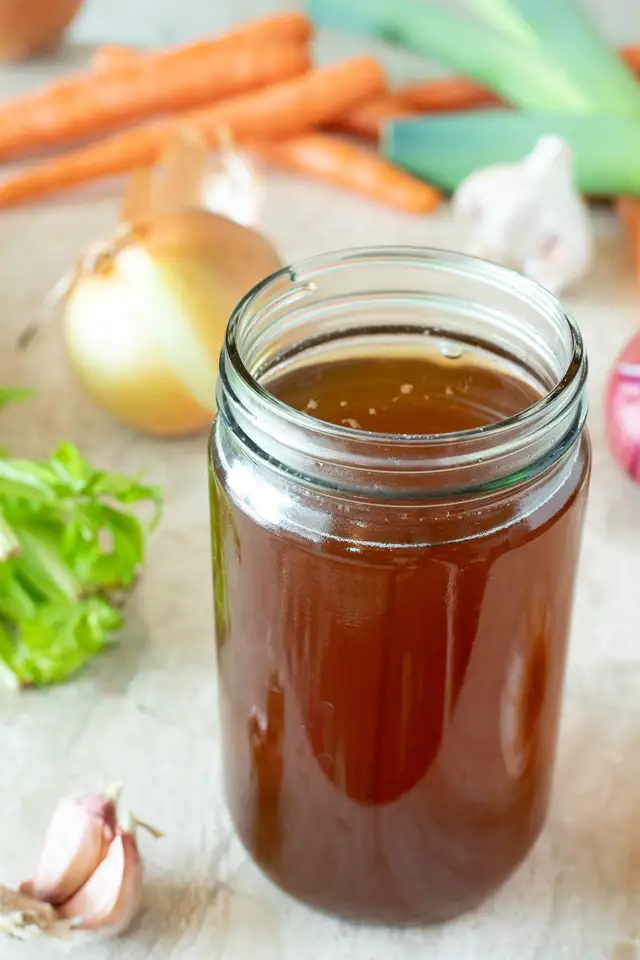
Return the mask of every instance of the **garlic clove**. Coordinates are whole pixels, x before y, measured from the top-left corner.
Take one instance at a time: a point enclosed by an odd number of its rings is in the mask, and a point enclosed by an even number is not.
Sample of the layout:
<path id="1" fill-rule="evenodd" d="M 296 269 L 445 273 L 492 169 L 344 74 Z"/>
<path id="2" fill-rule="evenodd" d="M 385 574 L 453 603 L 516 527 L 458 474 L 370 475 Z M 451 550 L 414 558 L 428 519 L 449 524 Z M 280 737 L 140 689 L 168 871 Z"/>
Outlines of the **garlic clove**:
<path id="1" fill-rule="evenodd" d="M 31 887 L 35 897 L 54 906 L 62 903 L 74 895 L 91 876 L 104 858 L 115 835 L 116 821 L 115 801 L 109 796 L 90 795 L 81 797 L 65 799 L 58 805 L 46 834 L 44 845 Z"/>
<path id="2" fill-rule="evenodd" d="M 106 937 L 114 937 L 124 932 L 132 922 L 140 907 L 143 887 L 143 868 L 133 830 L 119 830 L 109 847 L 108 853 L 92 875 L 74 896 L 57 909 L 59 917 L 73 922 L 77 929 L 100 932 Z"/>

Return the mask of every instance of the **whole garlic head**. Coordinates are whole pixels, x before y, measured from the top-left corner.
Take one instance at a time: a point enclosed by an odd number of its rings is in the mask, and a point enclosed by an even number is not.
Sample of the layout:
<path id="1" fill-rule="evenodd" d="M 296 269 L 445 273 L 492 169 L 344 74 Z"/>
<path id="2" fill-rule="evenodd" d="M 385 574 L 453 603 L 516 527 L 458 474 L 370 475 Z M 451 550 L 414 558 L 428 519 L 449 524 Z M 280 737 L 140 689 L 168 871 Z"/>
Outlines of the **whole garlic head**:
<path id="1" fill-rule="evenodd" d="M 546 136 L 540 139 L 531 153 L 519 163 L 492 165 L 474 172 L 460 184 L 453 198 L 453 214 L 468 230 L 468 252 L 516 269 L 555 293 L 559 293 L 583 277 L 590 264 L 593 247 L 593 232 L 588 208 L 575 186 L 571 149 L 560 137 Z"/>

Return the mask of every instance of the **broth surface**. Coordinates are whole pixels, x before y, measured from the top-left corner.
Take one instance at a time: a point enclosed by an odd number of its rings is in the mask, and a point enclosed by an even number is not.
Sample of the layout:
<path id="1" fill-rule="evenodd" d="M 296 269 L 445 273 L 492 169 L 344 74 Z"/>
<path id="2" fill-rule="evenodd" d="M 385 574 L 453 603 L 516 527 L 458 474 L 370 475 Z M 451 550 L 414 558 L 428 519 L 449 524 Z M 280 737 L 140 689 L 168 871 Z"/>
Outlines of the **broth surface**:
<path id="1" fill-rule="evenodd" d="M 541 397 L 533 386 L 494 367 L 469 361 L 467 354 L 449 358 L 432 356 L 356 358 L 322 363 L 286 374 L 268 385 L 270 392 L 291 407 L 330 423 L 368 431 L 395 434 L 437 434 L 467 430 L 497 422 L 524 410 Z"/>

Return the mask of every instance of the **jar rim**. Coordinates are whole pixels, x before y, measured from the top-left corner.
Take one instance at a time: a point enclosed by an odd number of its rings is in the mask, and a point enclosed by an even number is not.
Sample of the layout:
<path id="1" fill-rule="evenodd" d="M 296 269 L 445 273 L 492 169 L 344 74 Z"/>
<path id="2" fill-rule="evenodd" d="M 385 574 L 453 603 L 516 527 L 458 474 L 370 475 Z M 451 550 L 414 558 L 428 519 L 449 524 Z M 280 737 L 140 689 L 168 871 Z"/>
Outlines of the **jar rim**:
<path id="1" fill-rule="evenodd" d="M 356 441 L 364 439 L 387 446 L 428 446 L 434 449 L 473 440 L 481 436 L 498 444 L 502 436 L 516 429 L 525 430 L 542 416 L 551 416 L 554 410 L 563 407 L 572 386 L 579 391 L 586 381 L 587 363 L 583 340 L 576 322 L 557 297 L 535 281 L 504 266 L 462 253 L 437 248 L 413 246 L 373 246 L 341 249 L 303 259 L 285 266 L 264 278 L 245 295 L 233 311 L 225 336 L 225 350 L 234 371 L 246 387 L 270 410 L 294 425 L 308 429 L 311 421 L 315 433 L 328 437 Z M 432 264 L 441 270 L 467 278 L 474 277 L 504 288 L 537 310 L 552 314 L 563 321 L 571 339 L 571 356 L 564 371 L 553 387 L 532 404 L 517 413 L 486 425 L 448 433 L 400 434 L 364 430 L 325 421 L 293 408 L 275 396 L 254 377 L 241 356 L 236 340 L 238 325 L 262 296 L 283 279 L 301 284 L 301 293 L 313 283 L 313 278 L 326 271 L 348 266 L 356 262 L 381 260 L 395 261 L 401 264 Z M 291 294 L 292 303 L 300 296 Z"/>

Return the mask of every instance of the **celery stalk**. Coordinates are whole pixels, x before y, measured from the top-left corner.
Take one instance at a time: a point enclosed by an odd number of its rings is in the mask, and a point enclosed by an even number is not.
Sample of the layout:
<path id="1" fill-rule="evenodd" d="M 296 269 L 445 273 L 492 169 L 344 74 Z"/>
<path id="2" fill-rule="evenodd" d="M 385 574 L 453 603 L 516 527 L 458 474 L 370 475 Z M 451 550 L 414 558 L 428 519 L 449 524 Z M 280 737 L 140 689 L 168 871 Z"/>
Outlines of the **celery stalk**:
<path id="1" fill-rule="evenodd" d="M 132 587 L 144 558 L 147 526 L 135 513 L 134 504 L 147 501 L 147 506 L 159 508 L 161 496 L 156 488 L 142 484 L 139 479 L 92 468 L 71 444 L 63 443 L 48 461 L 15 460 L 0 454 L 0 681 L 15 689 L 30 685 L 40 686 L 65 680 L 108 645 L 114 632 L 123 624 L 120 608 L 123 592 Z M 0 389 L 0 405 L 25 396 L 25 391 Z"/>
<path id="2" fill-rule="evenodd" d="M 505 100 L 527 109 L 556 110 L 567 113 L 588 113 L 592 111 L 591 103 L 583 88 L 563 71 L 561 57 L 549 62 L 535 51 L 517 45 L 491 30 L 437 4 L 412 0 L 307 0 L 307 8 L 316 22 L 324 26 L 357 30 L 403 46 L 419 54 L 433 58 L 470 77 L 501 95 Z"/>
<path id="3" fill-rule="evenodd" d="M 555 134 L 564 138 L 573 150 L 577 185 L 584 193 L 593 197 L 626 194 L 640 195 L 640 125 L 620 118 L 532 113 L 514 113 L 504 110 L 491 110 L 465 114 L 434 115 L 428 118 L 393 122 L 386 127 L 383 149 L 386 156 L 392 161 L 446 191 L 453 191 L 463 179 L 477 169 L 494 163 L 515 162 L 523 158 L 544 134 Z"/>
<path id="4" fill-rule="evenodd" d="M 573 0 L 472 0 L 474 8 L 491 24 L 506 31 L 514 40 L 521 39 L 524 31 L 529 31 L 528 36 L 539 38 L 538 54 L 544 56 L 552 63 L 561 63 L 564 69 L 582 89 L 592 105 L 592 113 L 640 119 L 640 85 L 633 74 L 620 59 L 617 53 L 598 32 Z"/>

